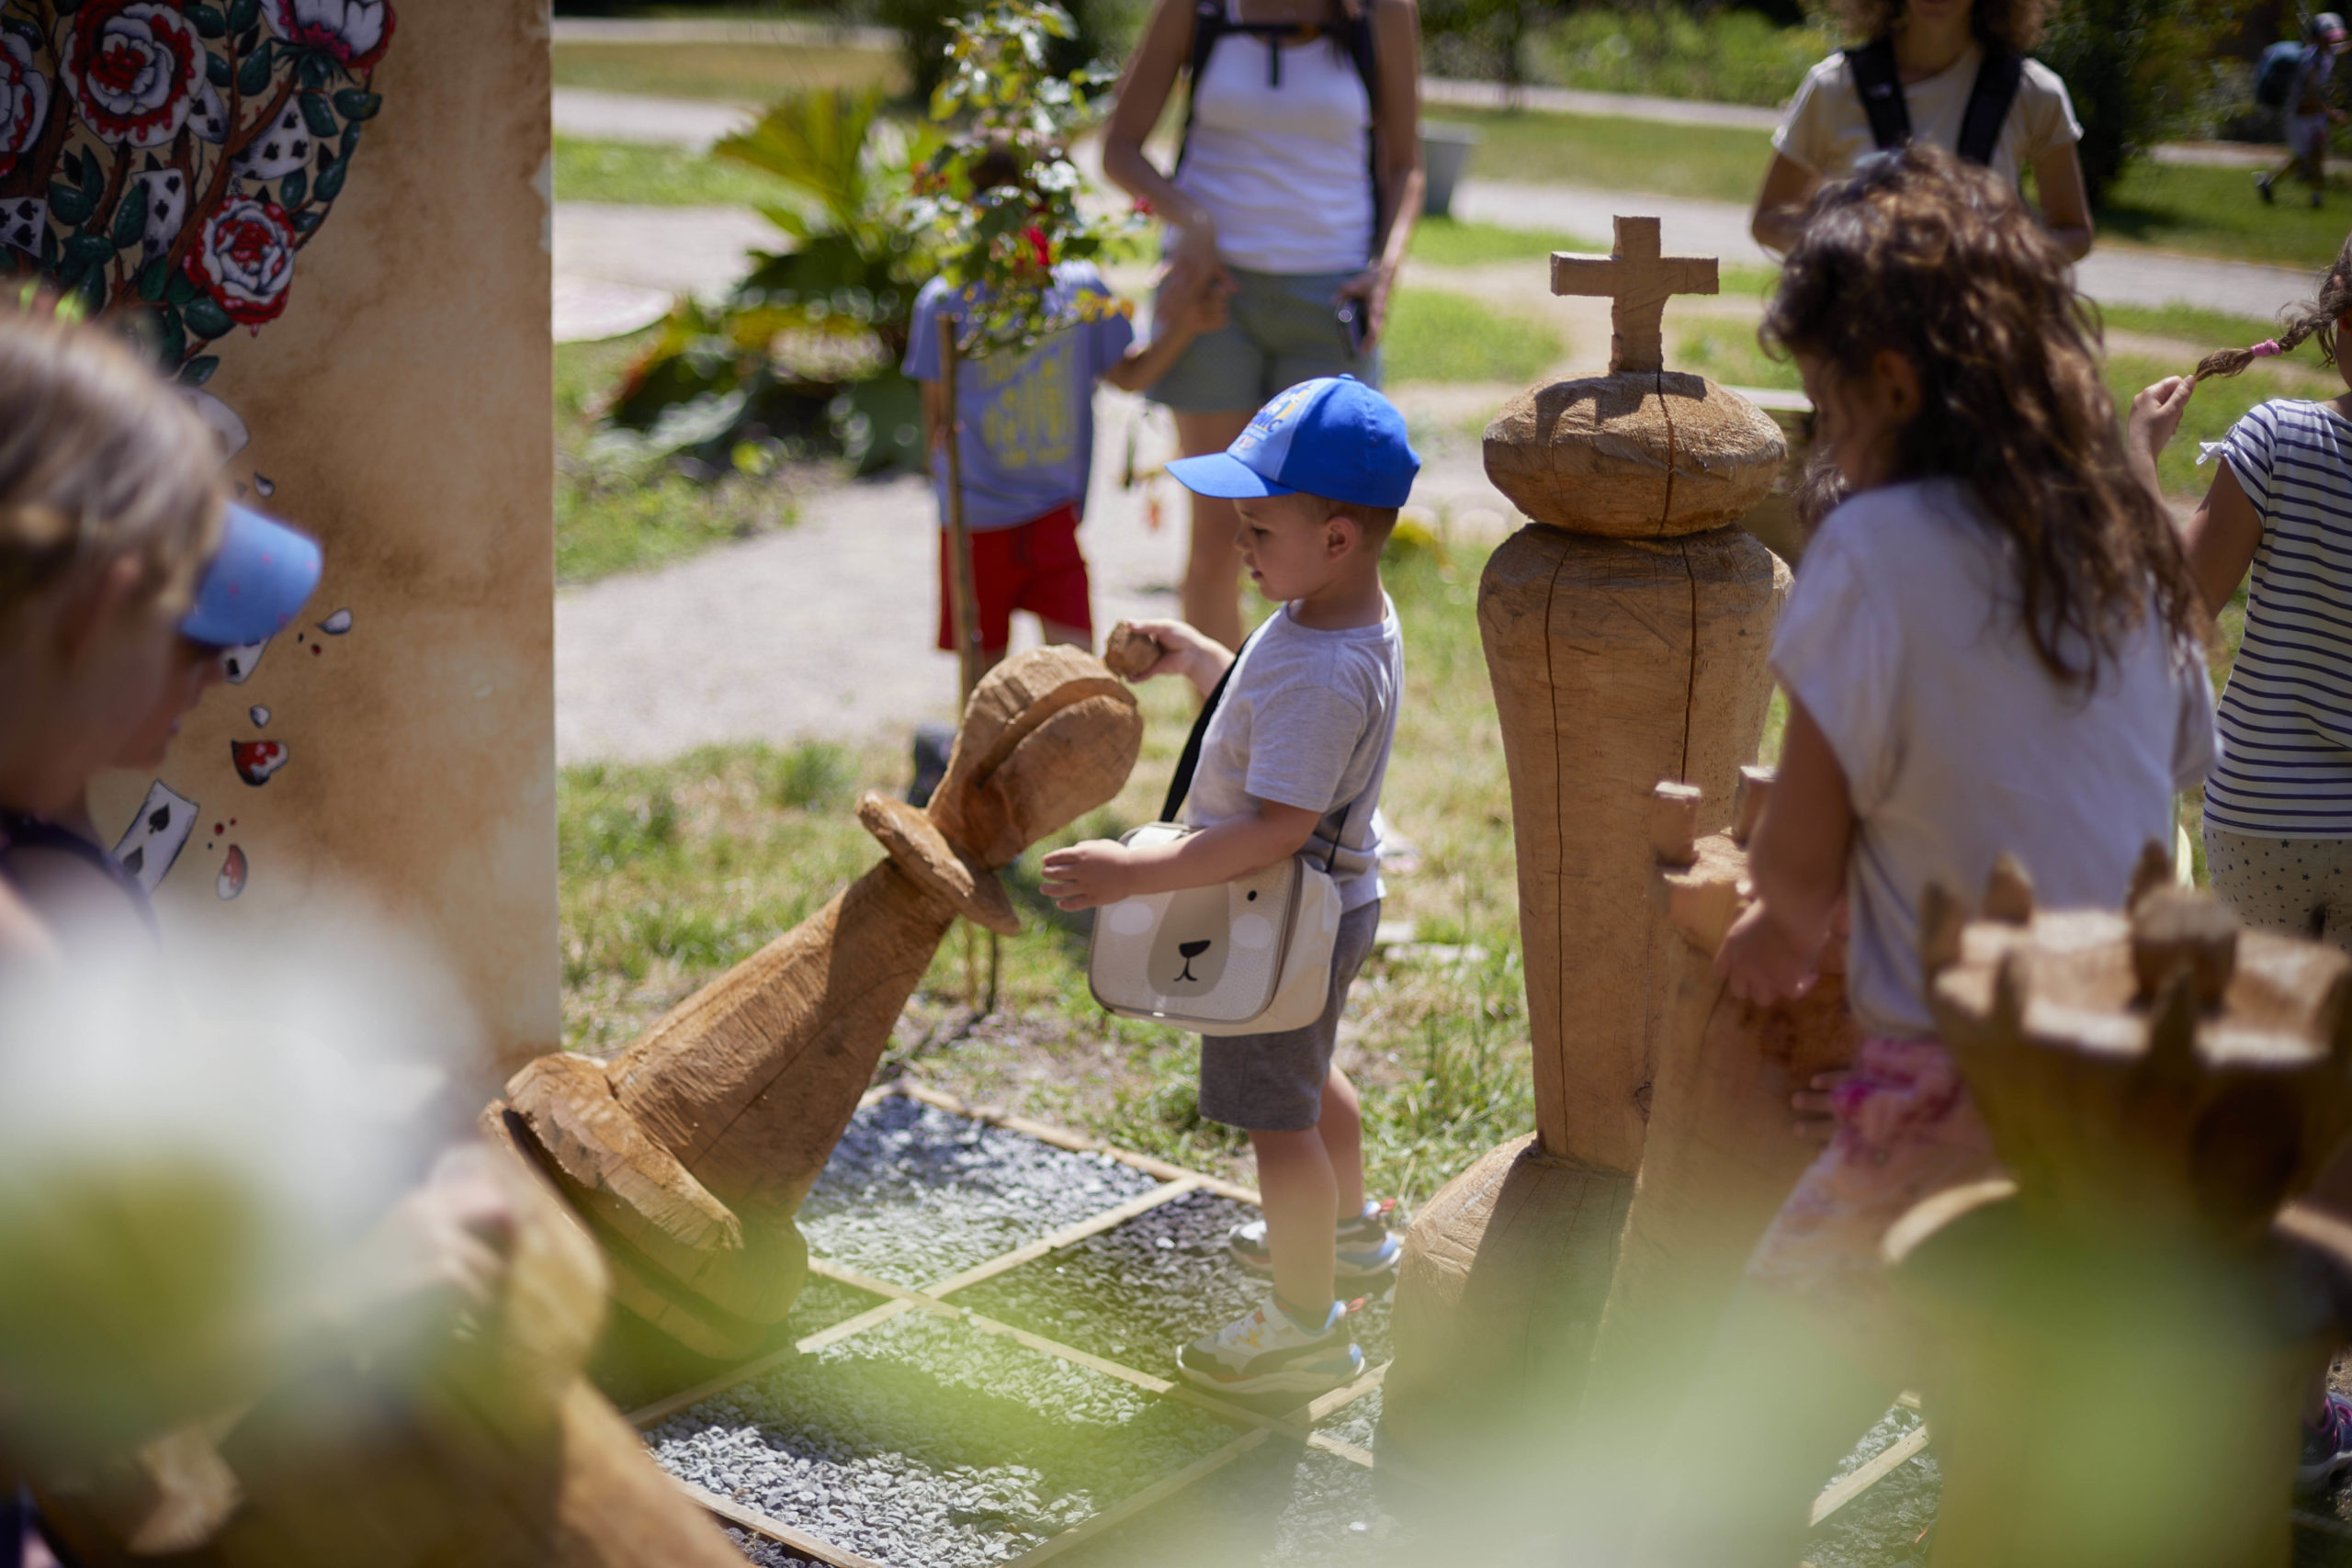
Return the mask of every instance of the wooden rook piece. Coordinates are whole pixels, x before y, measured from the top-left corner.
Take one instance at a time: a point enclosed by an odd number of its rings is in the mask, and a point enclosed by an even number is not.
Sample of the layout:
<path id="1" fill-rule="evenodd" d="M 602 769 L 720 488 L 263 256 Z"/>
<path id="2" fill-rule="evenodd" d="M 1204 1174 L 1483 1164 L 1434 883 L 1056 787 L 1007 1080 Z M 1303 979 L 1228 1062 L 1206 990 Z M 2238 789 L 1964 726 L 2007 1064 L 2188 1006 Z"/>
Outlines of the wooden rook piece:
<path id="1" fill-rule="evenodd" d="M 2352 1293 L 2352 1228 L 2299 1201 L 2352 1128 L 2346 1013 L 2352 1008 L 2352 960 L 2331 946 L 2236 928 L 2211 895 L 2144 887 L 2132 913 L 2043 910 L 1965 924 L 1929 987 L 1939 1032 L 1958 1064 L 2008 1178 L 1939 1193 L 1896 1223 L 1885 1245 L 1897 1289 L 1926 1321 L 1938 1347 L 1922 1387 L 1945 1480 L 1934 1557 L 1940 1568 L 2067 1563 L 2068 1568 L 2202 1568 L 2287 1562 L 2299 1423 L 2346 1331 Z"/>
<path id="2" fill-rule="evenodd" d="M 611 1062 L 559 1053 L 530 1063 L 484 1112 L 484 1129 L 552 1179 L 605 1249 L 618 1303 L 689 1350 L 713 1359 L 748 1355 L 786 1315 L 806 1276 L 805 1247 L 791 1219 L 847 1125 L 915 986 L 956 916 L 1007 935 L 1019 922 L 997 873 L 1034 842 L 1114 797 L 1137 757 L 1143 728 L 1134 695 L 1091 653 L 1056 646 L 1016 655 L 988 673 L 972 694 L 945 774 L 924 811 L 869 792 L 856 812 L 888 856 L 810 918 L 685 999 Z"/>
<path id="3" fill-rule="evenodd" d="M 1520 1433 L 1572 1418 L 1580 1397 L 1656 1102 L 1664 1032 L 1675 1023 L 1683 945 L 1656 889 L 1659 865 L 1690 866 L 1695 841 L 1729 827 L 1740 767 L 1755 760 L 1770 698 L 1767 645 L 1791 581 L 1787 569 L 1735 523 L 1767 492 L 1786 452 L 1776 424 L 1736 393 L 1661 366 L 1659 315 L 1668 294 L 1714 289 L 1714 263 L 1660 255 L 1656 219 L 1619 219 L 1617 255 L 1553 260 L 1555 290 L 1611 296 L 1619 332 L 1613 374 L 1545 382 L 1507 401 L 1484 435 L 1488 477 L 1532 521 L 1491 555 L 1480 587 L 1479 621 L 1510 781 L 1537 1134 L 1491 1151 L 1439 1192 L 1414 1221 L 1401 1256 L 1394 1325 L 1396 1358 L 1384 1387 L 1382 1450 L 1407 1469 L 1464 1482 L 1509 1459 Z M 1729 920 L 1729 886 L 1691 893 L 1693 921 Z"/>
<path id="4" fill-rule="evenodd" d="M 1668 297 L 1678 294 L 1716 294 L 1719 290 L 1718 261 L 1714 257 L 1662 256 L 1658 218 L 1617 216 L 1614 220 L 1614 248 L 1609 256 L 1563 252 L 1552 254 L 1552 292 L 1563 296 L 1600 296 L 1611 299 L 1612 340 L 1611 374 L 1656 372 L 1663 370 L 1662 314 Z"/>

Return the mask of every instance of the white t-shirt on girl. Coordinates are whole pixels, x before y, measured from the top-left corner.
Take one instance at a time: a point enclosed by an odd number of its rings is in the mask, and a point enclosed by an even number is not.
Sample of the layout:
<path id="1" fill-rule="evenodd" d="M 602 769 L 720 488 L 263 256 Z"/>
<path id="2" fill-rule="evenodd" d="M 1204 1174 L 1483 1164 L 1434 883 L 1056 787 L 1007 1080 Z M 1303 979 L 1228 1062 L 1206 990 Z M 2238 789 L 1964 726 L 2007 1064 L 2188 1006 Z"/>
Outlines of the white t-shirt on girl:
<path id="1" fill-rule="evenodd" d="M 1919 911 L 1928 886 L 1938 883 L 1973 905 L 2001 853 L 2013 853 L 2029 873 L 2042 908 L 2120 908 L 2144 845 L 2173 845 L 2175 796 L 2203 779 L 2214 752 L 2212 693 L 2200 657 L 2167 637 L 2153 610 L 2089 692 L 2056 683 L 2040 664 L 2021 623 L 2009 540 L 1983 520 L 1972 495 L 1956 480 L 1932 479 L 1869 491 L 1838 507 L 1812 541 L 1776 632 L 1773 672 L 1819 727 L 1841 765 L 1859 822 L 1847 876 L 1852 922 L 1849 995 L 1868 1035 L 1923 1039 L 1935 1035 L 1918 954 Z"/>
<path id="2" fill-rule="evenodd" d="M 1826 180 L 1842 179 L 1877 148 L 1848 58 L 1842 51 L 1820 62 L 1808 73 L 1773 141 L 1777 151 Z M 2062 78 L 2041 63 L 2030 58 L 1996 145 L 1991 167 L 2014 187 L 2022 173 L 2051 150 L 2080 140 L 2083 134 Z M 1956 152 L 1966 109 L 1982 60 L 1982 50 L 1973 43 L 1960 59 L 1939 74 L 1903 86 L 1914 136 Z"/>

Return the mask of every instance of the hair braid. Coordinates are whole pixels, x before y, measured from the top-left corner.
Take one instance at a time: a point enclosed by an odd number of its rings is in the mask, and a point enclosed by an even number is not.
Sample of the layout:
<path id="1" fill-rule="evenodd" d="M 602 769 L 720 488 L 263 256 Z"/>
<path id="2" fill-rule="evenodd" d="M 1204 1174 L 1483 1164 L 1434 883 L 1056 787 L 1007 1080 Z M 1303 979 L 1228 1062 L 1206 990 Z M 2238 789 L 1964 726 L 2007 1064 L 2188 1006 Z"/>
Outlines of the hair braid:
<path id="1" fill-rule="evenodd" d="M 2280 312 L 2281 331 L 2275 340 L 2247 347 L 2219 350 L 2203 357 L 2190 378 L 2198 382 L 2209 377 L 2232 377 L 2242 373 L 2259 358 L 2290 353 L 2306 340 L 2316 338 L 2321 346 L 2321 364 L 2333 366 L 2336 359 L 2336 321 L 2352 309 L 2352 237 L 2323 277 L 2317 296 Z"/>

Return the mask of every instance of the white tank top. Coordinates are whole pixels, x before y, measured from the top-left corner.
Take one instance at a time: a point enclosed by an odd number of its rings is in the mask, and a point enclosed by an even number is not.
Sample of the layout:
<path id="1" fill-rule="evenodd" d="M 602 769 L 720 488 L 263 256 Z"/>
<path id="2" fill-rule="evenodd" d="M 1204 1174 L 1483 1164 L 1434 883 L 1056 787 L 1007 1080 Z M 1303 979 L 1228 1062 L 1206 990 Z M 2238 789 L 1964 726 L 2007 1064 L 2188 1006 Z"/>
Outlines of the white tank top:
<path id="1" fill-rule="evenodd" d="M 1204 208 L 1216 228 L 1219 254 L 1227 264 L 1250 271 L 1285 275 L 1351 274 L 1366 266 L 1372 253 L 1374 208 L 1369 164 L 1372 103 L 1355 62 L 1328 30 L 1306 43 L 1278 42 L 1235 30 L 1218 39 L 1197 82 L 1193 84 L 1192 127 L 1175 186 Z M 1279 85 L 1269 84 L 1269 51 L 1280 49 Z"/>

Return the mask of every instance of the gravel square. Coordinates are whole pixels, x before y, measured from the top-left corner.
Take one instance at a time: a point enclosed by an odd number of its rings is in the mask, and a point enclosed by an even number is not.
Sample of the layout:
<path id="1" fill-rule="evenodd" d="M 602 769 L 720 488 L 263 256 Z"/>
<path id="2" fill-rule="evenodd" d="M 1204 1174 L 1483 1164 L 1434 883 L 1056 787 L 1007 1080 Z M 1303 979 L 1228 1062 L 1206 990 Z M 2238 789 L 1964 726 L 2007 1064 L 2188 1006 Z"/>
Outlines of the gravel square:
<path id="1" fill-rule="evenodd" d="M 693 1407 L 647 1433 L 655 1459 L 673 1474 L 896 1568 L 975 1568 L 1019 1554 L 1232 1440 L 1223 1423 L 1085 1369 L 929 1313 L 910 1313 Z"/>
<path id="2" fill-rule="evenodd" d="M 1148 1174 L 1100 1155 L 1065 1151 L 1033 1138 L 899 1096 L 888 1096 L 858 1112 L 800 1211 L 797 1219 L 813 1255 L 905 1288 L 921 1288 L 1106 1211 L 1158 1185 Z"/>
<path id="3" fill-rule="evenodd" d="M 1227 1251 L 1229 1228 L 1257 1214 L 1253 1208 L 1213 1193 L 1195 1191 L 953 1296 L 957 1305 L 1156 1375 L 1175 1379 L 1178 1345 L 1220 1326 L 1268 1299 L 1270 1282 L 1244 1269 Z M 1385 1279 L 1351 1321 L 1368 1368 L 1388 1359 L 1388 1285 Z M 1342 1280 L 1342 1291 L 1366 1287 Z"/>

